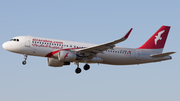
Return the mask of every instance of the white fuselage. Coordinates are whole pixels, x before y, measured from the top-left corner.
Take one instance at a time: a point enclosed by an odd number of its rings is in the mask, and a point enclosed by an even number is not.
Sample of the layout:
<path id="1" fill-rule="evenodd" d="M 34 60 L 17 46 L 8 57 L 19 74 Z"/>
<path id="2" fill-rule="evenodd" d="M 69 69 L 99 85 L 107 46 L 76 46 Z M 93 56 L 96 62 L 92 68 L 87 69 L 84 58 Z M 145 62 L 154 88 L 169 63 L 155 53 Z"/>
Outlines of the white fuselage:
<path id="1" fill-rule="evenodd" d="M 58 57 L 57 53 L 62 50 L 69 50 L 85 48 L 88 47 L 96 45 L 94 44 L 85 43 L 79 42 L 69 41 L 52 39 L 36 37 L 28 36 L 18 36 L 20 37 L 15 37 L 12 39 L 18 39 L 18 41 L 10 41 L 6 42 L 3 44 L 3 48 L 7 50 L 15 53 L 31 55 L 35 56 L 48 57 L 49 57 L 57 59 Z M 158 58 L 154 58 L 150 56 L 150 55 L 162 52 L 162 49 L 152 49 L 154 50 L 148 49 L 136 49 L 130 48 L 114 47 L 113 49 L 109 49 L 107 50 L 102 53 L 98 53 L 96 56 L 102 59 L 102 61 L 94 59 L 88 61 L 88 63 L 99 63 L 115 65 L 123 65 L 138 64 L 145 63 L 154 62 L 171 59 L 171 56 L 167 56 Z M 81 62 L 85 62 L 83 61 L 78 61 Z"/>

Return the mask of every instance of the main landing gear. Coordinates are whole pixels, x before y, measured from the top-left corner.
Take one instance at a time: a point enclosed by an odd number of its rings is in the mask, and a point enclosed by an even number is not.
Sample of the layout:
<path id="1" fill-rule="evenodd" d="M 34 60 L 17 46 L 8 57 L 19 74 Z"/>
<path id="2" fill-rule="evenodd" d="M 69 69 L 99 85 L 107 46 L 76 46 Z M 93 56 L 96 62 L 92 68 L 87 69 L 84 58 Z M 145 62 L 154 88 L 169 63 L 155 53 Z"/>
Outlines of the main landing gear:
<path id="1" fill-rule="evenodd" d="M 26 62 L 28 55 L 26 54 L 24 54 L 24 61 L 21 63 L 24 65 L 28 62 Z"/>
<path id="2" fill-rule="evenodd" d="M 87 64 L 84 65 L 84 70 L 89 70 L 90 68 L 91 67 Z"/>
<path id="3" fill-rule="evenodd" d="M 77 69 L 76 67 L 75 71 L 77 74 L 81 73 L 81 68 L 79 68 L 79 62 L 75 62 L 73 63 L 77 65 Z M 90 68 L 91 67 L 87 64 L 84 65 L 84 70 L 89 70 Z"/>
<path id="4" fill-rule="evenodd" d="M 75 71 L 78 75 L 81 71 L 81 68 L 79 68 L 79 62 L 75 62 L 73 63 L 77 65 L 77 69 L 76 67 Z"/>

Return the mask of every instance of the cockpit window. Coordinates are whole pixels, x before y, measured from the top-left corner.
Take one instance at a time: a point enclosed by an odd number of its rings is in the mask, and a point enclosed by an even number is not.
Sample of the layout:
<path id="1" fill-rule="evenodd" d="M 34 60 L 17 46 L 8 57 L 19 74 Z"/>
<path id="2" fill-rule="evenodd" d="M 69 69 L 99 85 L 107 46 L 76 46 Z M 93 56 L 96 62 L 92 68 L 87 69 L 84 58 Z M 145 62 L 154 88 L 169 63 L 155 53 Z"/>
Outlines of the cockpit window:
<path id="1" fill-rule="evenodd" d="M 15 41 L 19 42 L 19 39 L 10 39 L 10 41 Z"/>

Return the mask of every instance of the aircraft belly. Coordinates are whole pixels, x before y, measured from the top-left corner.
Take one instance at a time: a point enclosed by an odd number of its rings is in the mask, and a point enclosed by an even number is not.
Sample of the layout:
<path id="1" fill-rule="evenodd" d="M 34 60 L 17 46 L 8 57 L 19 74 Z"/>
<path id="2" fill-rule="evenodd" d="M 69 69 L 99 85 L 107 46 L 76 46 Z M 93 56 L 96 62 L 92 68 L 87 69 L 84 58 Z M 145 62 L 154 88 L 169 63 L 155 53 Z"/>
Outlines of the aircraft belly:
<path id="1" fill-rule="evenodd" d="M 116 53 L 118 54 L 110 53 L 106 53 L 108 54 L 98 54 L 98 58 L 99 57 L 103 59 L 103 62 L 101 62 L 105 64 L 120 65 L 125 65 L 132 64 L 136 63 L 136 59 L 134 55 L 133 57 L 132 53 L 131 55 L 120 54 Z"/>
<path id="2" fill-rule="evenodd" d="M 138 59 L 137 56 L 138 54 L 139 55 L 136 51 L 131 50 L 131 54 L 124 54 L 114 53 L 110 53 L 98 54 L 97 56 L 101 58 L 102 60 L 103 58 L 103 62 L 101 63 L 105 64 L 118 65 L 124 65 L 139 64 L 146 63 L 156 61 L 156 59 L 151 58 L 149 53 L 147 52 L 141 52 L 140 57 L 138 56 Z"/>
<path id="3" fill-rule="evenodd" d="M 44 57 L 49 53 L 53 51 L 54 50 L 42 47 L 25 47 L 21 49 L 21 54 L 26 54 L 35 56 L 39 56 Z"/>

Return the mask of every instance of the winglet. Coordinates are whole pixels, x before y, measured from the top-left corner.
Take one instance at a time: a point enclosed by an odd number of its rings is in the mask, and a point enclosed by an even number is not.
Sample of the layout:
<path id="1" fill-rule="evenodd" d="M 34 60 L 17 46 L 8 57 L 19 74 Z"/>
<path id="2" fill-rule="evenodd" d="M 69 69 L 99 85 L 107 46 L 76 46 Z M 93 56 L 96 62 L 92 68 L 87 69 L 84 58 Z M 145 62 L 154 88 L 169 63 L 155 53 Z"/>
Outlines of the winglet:
<path id="1" fill-rule="evenodd" d="M 131 28 L 124 37 L 126 39 L 127 39 L 133 28 Z"/>

